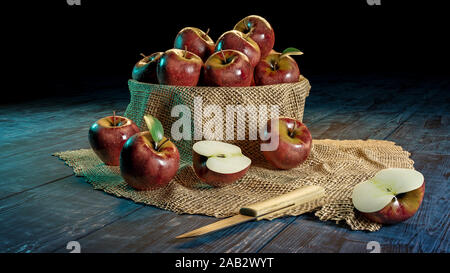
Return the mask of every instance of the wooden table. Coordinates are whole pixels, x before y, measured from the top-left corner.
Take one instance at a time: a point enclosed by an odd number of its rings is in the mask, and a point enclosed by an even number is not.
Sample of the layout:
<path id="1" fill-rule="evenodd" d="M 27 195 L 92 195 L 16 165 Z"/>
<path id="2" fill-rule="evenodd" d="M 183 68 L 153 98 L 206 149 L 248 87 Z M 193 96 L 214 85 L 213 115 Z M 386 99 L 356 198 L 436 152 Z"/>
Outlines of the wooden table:
<path id="1" fill-rule="evenodd" d="M 322 222 L 309 214 L 270 221 L 250 222 L 206 236 L 187 240 L 175 240 L 174 236 L 217 220 L 215 218 L 197 215 L 182 215 L 115 197 L 93 189 L 84 179 L 73 175 L 72 169 L 50 154 L 55 152 L 89 147 L 87 136 L 89 126 L 97 119 L 111 113 L 112 109 L 125 111 L 129 97 L 125 82 L 118 87 L 86 85 L 80 94 L 64 98 L 54 98 L 1 106 L 0 121 L 2 131 L 0 137 L 1 156 L 0 161 L 0 252 L 70 252 L 66 248 L 68 241 L 79 241 L 82 252 L 336 252 L 369 252 L 366 247 L 369 241 L 380 242 L 382 252 L 449 252 L 449 213 L 450 139 L 449 135 L 450 105 L 450 83 L 446 77 L 368 76 L 317 76 L 309 78 L 313 87 L 307 100 L 304 120 L 315 139 L 381 139 L 394 141 L 412 153 L 416 169 L 422 172 L 426 179 L 426 193 L 422 206 L 415 216 L 404 223 L 384 227 L 378 232 L 351 231 L 346 226 L 332 222 Z"/>

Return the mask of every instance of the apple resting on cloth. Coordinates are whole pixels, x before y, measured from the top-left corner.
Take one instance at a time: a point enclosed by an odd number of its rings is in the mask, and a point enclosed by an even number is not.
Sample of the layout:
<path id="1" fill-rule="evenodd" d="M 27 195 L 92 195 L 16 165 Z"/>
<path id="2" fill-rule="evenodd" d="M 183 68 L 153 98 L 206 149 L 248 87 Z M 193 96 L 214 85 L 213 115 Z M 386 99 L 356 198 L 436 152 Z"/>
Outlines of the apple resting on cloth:
<path id="1" fill-rule="evenodd" d="M 250 63 L 248 57 L 244 54 L 236 50 L 222 50 L 211 55 L 206 62 L 205 65 L 203 78 L 206 85 L 211 86 L 250 86 L 253 76 L 253 68 Z"/>
<path id="2" fill-rule="evenodd" d="M 404 221 L 414 215 L 419 208 L 422 202 L 425 190 L 425 183 L 423 175 L 419 172 L 411 169 L 393 168 L 389 168 L 380 171 L 372 178 L 355 186 L 352 195 L 352 201 L 356 209 L 367 218 L 372 221 L 383 224 L 392 224 Z"/>
<path id="3" fill-rule="evenodd" d="M 160 57 L 163 55 L 163 52 L 157 52 L 147 56 L 141 54 L 144 58 L 138 61 L 134 67 L 132 73 L 132 79 L 133 79 L 140 82 L 151 83 L 158 83 L 156 72 L 156 66 Z"/>
<path id="4" fill-rule="evenodd" d="M 173 178 L 176 174 L 179 167 L 180 156 L 177 148 L 174 143 L 164 136 L 164 132 L 161 123 L 157 119 L 150 116 L 143 116 L 150 131 L 142 132 L 131 137 L 124 145 L 120 157 L 120 168 L 121 174 L 127 184 L 138 190 L 152 190 L 166 186 Z"/>
<path id="5" fill-rule="evenodd" d="M 244 176 L 248 170 L 251 164 L 251 159 L 242 154 L 241 150 L 238 146 L 227 143 L 216 141 L 199 141 L 194 144 L 192 148 L 193 150 L 193 167 L 196 174 L 203 182 L 213 186 L 224 186 L 232 183 L 238 180 Z"/>
<path id="6" fill-rule="evenodd" d="M 227 49 L 232 49 L 237 50 L 243 53 L 248 57 L 251 64 L 254 68 L 258 64 L 260 60 L 261 54 L 259 47 L 248 35 L 236 30 L 232 30 L 226 32 L 220 36 L 216 43 L 215 51 L 219 51 Z"/>
<path id="7" fill-rule="evenodd" d="M 260 16 L 255 15 L 251 15 L 246 17 L 240 21 L 235 25 L 234 30 L 237 30 L 249 35 L 249 37 L 255 41 L 258 45 L 260 49 L 261 53 L 261 58 L 265 57 L 272 49 L 274 45 L 275 41 L 274 31 L 271 26 L 266 19 Z"/>
<path id="8" fill-rule="evenodd" d="M 301 121 L 286 117 L 281 117 L 274 120 L 275 130 L 272 130 L 272 120 L 269 120 L 267 124 L 267 129 L 264 134 L 270 137 L 266 140 L 262 141 L 263 143 L 267 143 L 271 142 L 271 138 L 278 138 L 278 148 L 272 151 L 262 151 L 263 155 L 272 165 L 280 169 L 291 169 L 303 163 L 309 156 L 312 145 L 312 137 L 307 127 Z"/>
<path id="9" fill-rule="evenodd" d="M 200 57 L 193 53 L 186 50 L 176 49 L 169 49 L 162 55 L 158 62 L 157 67 L 157 77 L 160 84 L 180 86 L 196 86 L 199 80 L 200 75 L 203 63 Z"/>
<path id="10" fill-rule="evenodd" d="M 208 36 L 209 28 L 206 33 L 200 29 L 193 27 L 186 27 L 181 30 L 177 35 L 174 44 L 174 48 L 179 49 L 185 49 L 197 55 L 204 61 L 212 54 L 213 54 L 215 45 L 213 40 Z"/>
<path id="11" fill-rule="evenodd" d="M 273 51 L 259 62 L 255 68 L 254 75 L 256 85 L 266 85 L 299 82 L 300 71 L 298 66 L 296 62 L 290 55 L 302 55 L 303 53 L 297 49 L 293 48 L 289 48 L 280 53 Z"/>
<path id="12" fill-rule="evenodd" d="M 102 118 L 95 122 L 90 128 L 88 136 L 90 145 L 99 158 L 107 165 L 118 166 L 119 164 L 120 153 L 123 145 L 130 137 L 139 132 L 139 129 L 133 121 L 127 118 L 121 116 L 117 116 L 115 115 Z"/>

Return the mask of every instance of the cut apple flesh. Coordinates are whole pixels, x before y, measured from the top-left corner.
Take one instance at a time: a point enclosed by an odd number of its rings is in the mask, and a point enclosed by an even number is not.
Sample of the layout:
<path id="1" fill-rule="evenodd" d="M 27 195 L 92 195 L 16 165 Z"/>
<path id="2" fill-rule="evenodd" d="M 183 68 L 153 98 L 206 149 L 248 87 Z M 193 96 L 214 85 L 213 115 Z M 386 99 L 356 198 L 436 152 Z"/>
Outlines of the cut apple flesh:
<path id="1" fill-rule="evenodd" d="M 210 170 L 222 174 L 233 174 L 241 171 L 247 168 L 251 164 L 251 160 L 249 158 L 242 154 L 241 150 L 238 146 L 223 142 L 215 141 L 201 141 L 193 144 L 193 150 L 197 153 L 208 158 L 206 162 L 206 167 Z"/>
<path id="2" fill-rule="evenodd" d="M 352 195 L 352 200 L 353 204 L 358 211 L 366 213 L 376 212 L 382 209 L 391 202 L 393 198 L 400 194 L 412 191 L 421 187 L 424 182 L 424 178 L 421 173 L 411 169 L 393 168 L 389 168 L 380 171 L 372 178 L 357 185 L 354 187 Z"/>

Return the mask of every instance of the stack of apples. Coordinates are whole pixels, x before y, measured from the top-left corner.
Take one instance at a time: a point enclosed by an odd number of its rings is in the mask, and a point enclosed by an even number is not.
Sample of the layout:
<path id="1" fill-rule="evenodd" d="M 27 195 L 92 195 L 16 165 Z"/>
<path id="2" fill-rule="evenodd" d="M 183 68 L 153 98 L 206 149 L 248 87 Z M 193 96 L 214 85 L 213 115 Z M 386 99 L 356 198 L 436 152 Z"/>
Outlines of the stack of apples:
<path id="1" fill-rule="evenodd" d="M 224 33 L 214 42 L 208 34 L 209 30 L 205 32 L 198 28 L 192 27 L 183 28 L 175 38 L 174 47 L 164 52 L 157 52 L 143 58 L 137 62 L 132 71 L 132 78 L 137 81 L 156 84 L 183 86 L 226 86 L 237 87 L 298 82 L 300 74 L 299 66 L 291 56 L 304 54 L 296 48 L 289 48 L 280 53 L 273 50 L 275 39 L 274 30 L 267 20 L 258 15 L 250 15 L 238 22 L 233 29 Z"/>

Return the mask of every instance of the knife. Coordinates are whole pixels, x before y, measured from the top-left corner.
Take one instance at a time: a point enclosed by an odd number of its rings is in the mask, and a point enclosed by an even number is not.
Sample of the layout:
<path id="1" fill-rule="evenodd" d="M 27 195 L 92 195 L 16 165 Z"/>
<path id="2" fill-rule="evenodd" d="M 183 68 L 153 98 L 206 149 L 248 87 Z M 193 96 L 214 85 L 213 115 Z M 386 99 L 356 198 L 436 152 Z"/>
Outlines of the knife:
<path id="1" fill-rule="evenodd" d="M 282 195 L 263 201 L 242 207 L 237 215 L 221 220 L 186 233 L 180 235 L 176 237 L 178 239 L 183 238 L 194 237 L 214 232 L 226 228 L 242 223 L 254 220 L 258 221 L 274 215 L 288 210 L 296 206 L 303 204 L 322 198 L 325 193 L 324 188 L 317 186 L 305 186 Z"/>

